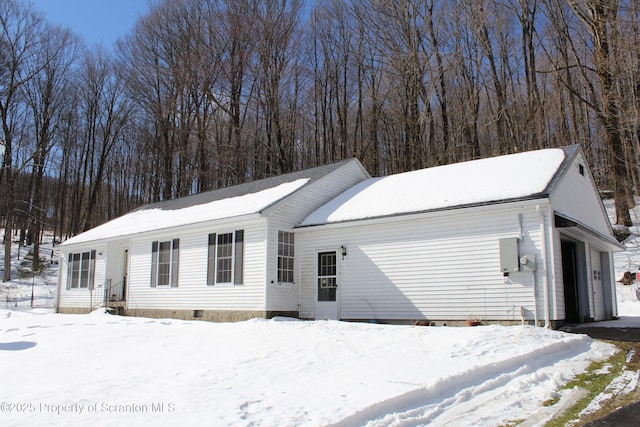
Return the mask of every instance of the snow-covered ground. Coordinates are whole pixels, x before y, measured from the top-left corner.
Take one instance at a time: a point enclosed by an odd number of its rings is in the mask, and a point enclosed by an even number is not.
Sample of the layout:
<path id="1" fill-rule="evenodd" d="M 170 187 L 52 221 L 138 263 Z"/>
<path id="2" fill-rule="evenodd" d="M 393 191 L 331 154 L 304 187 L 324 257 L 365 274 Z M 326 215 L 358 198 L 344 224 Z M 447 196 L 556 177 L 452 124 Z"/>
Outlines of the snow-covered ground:
<path id="1" fill-rule="evenodd" d="M 223 324 L 181 320 L 117 317 L 98 311 L 88 315 L 61 315 L 52 313 L 56 275 L 56 264 L 42 277 L 17 279 L 0 286 L 9 297 L 0 301 L 0 426 L 168 425 L 299 426 L 412 426 L 416 425 L 477 426 L 500 426 L 529 418 L 529 425 L 541 425 L 554 413 L 542 403 L 558 396 L 569 400 L 571 392 L 560 388 L 593 360 L 602 360 L 615 352 L 613 346 L 579 335 L 528 326 L 486 326 L 471 328 L 399 326 L 335 322 L 331 321 L 305 322 L 292 319 L 257 320 Z M 639 287 L 618 285 L 620 321 L 605 322 L 611 326 L 640 327 Z M 640 243 L 633 235 L 626 243 L 629 252 L 616 256 L 616 276 L 640 266 Z M 607 393 L 618 393 L 615 383 Z M 46 245 L 43 253 L 50 254 L 51 247 Z M 35 296 L 32 309 L 31 290 Z"/>
<path id="2" fill-rule="evenodd" d="M 623 243 L 626 249 L 625 251 L 614 253 L 615 276 L 616 280 L 622 279 L 624 273 L 628 271 L 635 275 L 635 273 L 640 272 L 640 205 L 632 209 L 630 212 L 634 226 L 630 227 L 631 234 Z M 600 322 L 600 326 L 625 327 L 640 327 L 640 283 L 636 282 L 631 285 L 616 284 L 616 293 L 618 308 L 619 320 L 612 322 Z M 611 221 L 615 220 L 615 212 L 613 200 L 605 200 L 604 205 Z"/>
<path id="3" fill-rule="evenodd" d="M 347 323 L 330 321 L 306 322 L 289 319 L 259 320 L 228 324 L 119 317 L 99 312 L 89 315 L 55 315 L 39 309 L 26 312 L 0 310 L 0 425 L 155 425 L 314 426 L 334 424 L 349 426 L 415 425 L 419 424 L 496 426 L 535 415 L 566 381 L 586 368 L 590 360 L 605 358 L 613 352 L 612 346 L 580 336 L 528 326 L 460 328 L 399 326 Z"/>

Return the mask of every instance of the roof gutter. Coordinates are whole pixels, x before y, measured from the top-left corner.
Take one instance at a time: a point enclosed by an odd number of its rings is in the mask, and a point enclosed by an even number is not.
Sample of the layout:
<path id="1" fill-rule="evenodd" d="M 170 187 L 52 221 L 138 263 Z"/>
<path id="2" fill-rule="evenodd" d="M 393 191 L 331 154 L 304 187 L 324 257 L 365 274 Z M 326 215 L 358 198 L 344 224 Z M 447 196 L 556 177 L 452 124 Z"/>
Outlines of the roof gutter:
<path id="1" fill-rule="evenodd" d="M 494 210 L 498 207 L 509 209 L 521 209 L 525 207 L 532 207 L 548 200 L 547 194 L 541 194 L 530 197 L 473 204 L 462 205 L 412 212 L 404 212 L 373 217 L 351 219 L 313 224 L 299 224 L 294 226 L 295 232 L 300 232 L 315 231 L 321 229 L 337 229 L 363 225 L 378 224 L 386 224 L 390 221 L 405 221 L 409 219 L 446 217 L 450 217 L 452 213 L 477 214 Z"/>
<path id="2" fill-rule="evenodd" d="M 169 225 L 158 228 L 139 231 L 114 236 L 104 237 L 94 237 L 76 242 L 70 240 L 82 235 L 82 233 L 72 237 L 58 246 L 62 250 L 77 246 L 91 246 L 97 244 L 106 244 L 114 242 L 120 242 L 146 235 L 163 234 L 167 234 L 171 230 L 177 230 L 173 233 L 179 233 L 191 227 L 205 227 L 216 222 L 225 223 L 241 220 L 264 217 L 259 211 L 253 213 L 243 214 L 235 216 L 221 218 L 209 219 L 186 224 L 176 225 Z"/>
<path id="3" fill-rule="evenodd" d="M 550 312 L 549 301 L 550 303 L 548 284 L 548 273 L 547 250 L 547 229 L 545 225 L 545 216 L 540 204 L 535 206 L 540 218 L 540 224 L 542 260 L 543 286 L 544 300 L 545 328 L 550 328 Z M 536 319 L 538 318 L 537 311 L 538 309 L 536 304 Z"/>

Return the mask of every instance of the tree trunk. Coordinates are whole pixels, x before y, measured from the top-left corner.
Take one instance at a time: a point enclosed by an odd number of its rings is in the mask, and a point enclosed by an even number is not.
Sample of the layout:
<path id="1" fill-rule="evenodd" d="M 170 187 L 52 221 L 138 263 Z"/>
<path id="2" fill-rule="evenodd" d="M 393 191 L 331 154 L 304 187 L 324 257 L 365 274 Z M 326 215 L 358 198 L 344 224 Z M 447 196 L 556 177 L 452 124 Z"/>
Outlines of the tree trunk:
<path id="1" fill-rule="evenodd" d="M 628 175 L 626 169 L 625 154 L 623 144 L 615 86 L 613 70 L 613 54 L 610 44 L 610 28 L 614 23 L 617 12 L 617 1 L 586 0 L 587 11 L 581 11 L 577 6 L 573 5 L 578 14 L 586 23 L 590 29 L 594 41 L 595 65 L 602 89 L 601 95 L 602 105 L 600 116 L 606 130 L 606 141 L 609 152 L 609 159 L 613 173 L 612 178 L 616 210 L 616 223 L 627 227 L 632 225 L 627 197 Z"/>

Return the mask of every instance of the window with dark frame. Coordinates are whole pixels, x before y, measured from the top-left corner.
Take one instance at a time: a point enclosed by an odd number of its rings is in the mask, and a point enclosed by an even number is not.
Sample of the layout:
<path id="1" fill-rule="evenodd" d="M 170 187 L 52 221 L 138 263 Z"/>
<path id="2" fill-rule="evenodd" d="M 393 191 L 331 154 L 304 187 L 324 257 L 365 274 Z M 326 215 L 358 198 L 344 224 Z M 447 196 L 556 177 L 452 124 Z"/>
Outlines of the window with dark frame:
<path id="1" fill-rule="evenodd" d="M 228 284 L 243 285 L 244 245 L 244 230 L 236 230 L 235 232 L 223 233 L 209 233 L 208 240 L 207 277 L 207 285 L 212 286 L 218 284 Z"/>
<path id="2" fill-rule="evenodd" d="M 294 270 L 295 248 L 295 233 L 278 230 L 278 235 L 277 278 L 279 283 L 294 283 Z"/>

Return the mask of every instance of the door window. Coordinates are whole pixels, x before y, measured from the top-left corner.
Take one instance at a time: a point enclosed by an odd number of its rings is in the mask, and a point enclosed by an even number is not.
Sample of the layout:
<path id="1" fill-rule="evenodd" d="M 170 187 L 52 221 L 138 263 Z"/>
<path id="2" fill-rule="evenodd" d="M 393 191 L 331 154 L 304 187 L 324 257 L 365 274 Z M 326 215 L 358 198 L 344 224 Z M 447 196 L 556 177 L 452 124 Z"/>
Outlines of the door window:
<path id="1" fill-rule="evenodd" d="M 318 294 L 318 301 L 336 301 L 337 277 L 337 259 L 336 252 L 324 252 L 318 254 L 318 274 L 317 278 Z"/>

